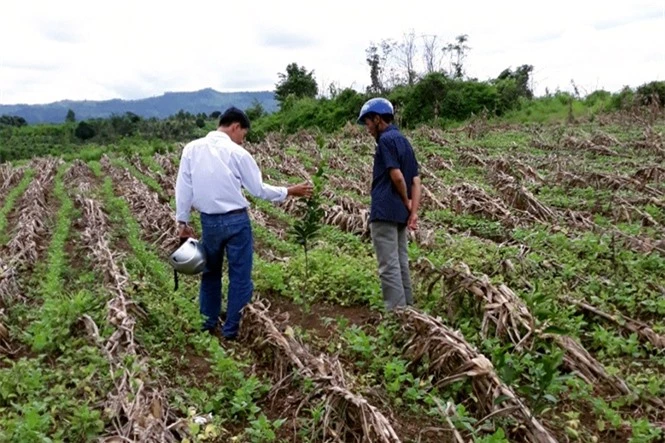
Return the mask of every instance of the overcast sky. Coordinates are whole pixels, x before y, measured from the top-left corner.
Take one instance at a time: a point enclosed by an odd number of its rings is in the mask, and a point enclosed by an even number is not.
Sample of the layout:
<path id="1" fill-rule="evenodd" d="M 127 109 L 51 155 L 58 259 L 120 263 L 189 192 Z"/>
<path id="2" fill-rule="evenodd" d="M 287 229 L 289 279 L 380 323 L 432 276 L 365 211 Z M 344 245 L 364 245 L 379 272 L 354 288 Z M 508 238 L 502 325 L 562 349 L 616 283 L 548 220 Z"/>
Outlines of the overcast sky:
<path id="1" fill-rule="evenodd" d="M 602 88 L 615 91 L 625 85 L 636 86 L 652 80 L 665 80 L 665 0 L 645 1 L 532 1 L 435 1 L 403 0 L 310 2 L 250 0 L 230 2 L 226 1 L 74 1 L 2 0 L 0 11 L 0 104 L 46 103 L 63 99 L 132 99 L 159 95 L 167 91 L 190 91 L 210 87 L 220 91 L 271 90 L 288 63 L 295 62 L 315 72 L 318 82 L 363 90 L 370 80 L 364 52 L 371 42 L 387 38 L 400 39 L 406 31 L 437 36 L 444 42 L 452 41 L 457 34 L 468 34 L 471 49 L 465 64 L 468 74 L 481 80 L 496 77 L 505 67 L 534 64 L 534 84 L 537 94 L 558 88 L 569 91 L 572 78 L 583 93 Z"/>

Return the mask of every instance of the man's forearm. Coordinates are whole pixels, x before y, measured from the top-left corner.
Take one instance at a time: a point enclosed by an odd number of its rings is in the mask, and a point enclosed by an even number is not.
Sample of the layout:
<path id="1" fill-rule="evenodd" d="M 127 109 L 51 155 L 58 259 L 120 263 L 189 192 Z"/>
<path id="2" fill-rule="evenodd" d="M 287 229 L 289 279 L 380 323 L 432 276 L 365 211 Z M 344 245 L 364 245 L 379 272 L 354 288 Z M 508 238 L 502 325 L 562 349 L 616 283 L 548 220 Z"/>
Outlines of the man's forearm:
<path id="1" fill-rule="evenodd" d="M 420 177 L 414 177 L 411 189 L 411 197 L 412 195 L 411 204 L 411 212 L 417 213 L 419 206 L 421 198 L 421 182 Z"/>
<path id="2" fill-rule="evenodd" d="M 191 186 L 178 179 L 177 182 L 175 191 L 176 207 L 176 220 L 179 222 L 189 222 L 190 218 L 191 205 L 193 198 L 193 194 Z"/>
<path id="3" fill-rule="evenodd" d="M 391 169 L 390 176 L 393 183 L 404 204 L 408 207 L 408 200 L 409 202 L 406 183 L 402 173 L 399 169 Z"/>

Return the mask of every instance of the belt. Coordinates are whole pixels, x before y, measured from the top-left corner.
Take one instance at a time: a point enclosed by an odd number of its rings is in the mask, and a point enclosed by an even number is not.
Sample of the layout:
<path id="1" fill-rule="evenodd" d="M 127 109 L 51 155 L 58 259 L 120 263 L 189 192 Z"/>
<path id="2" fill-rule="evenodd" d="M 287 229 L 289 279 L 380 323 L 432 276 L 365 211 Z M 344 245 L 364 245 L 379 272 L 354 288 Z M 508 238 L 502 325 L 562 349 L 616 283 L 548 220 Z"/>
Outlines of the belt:
<path id="1" fill-rule="evenodd" d="M 222 216 L 238 214 L 244 213 L 248 212 L 246 206 L 245 208 L 241 208 L 233 210 L 223 213 L 201 213 L 207 216 Z"/>
<path id="2" fill-rule="evenodd" d="M 230 211 L 220 214 L 221 215 L 228 215 L 239 214 L 247 212 L 247 208 L 245 207 L 246 208 L 242 208 Z"/>

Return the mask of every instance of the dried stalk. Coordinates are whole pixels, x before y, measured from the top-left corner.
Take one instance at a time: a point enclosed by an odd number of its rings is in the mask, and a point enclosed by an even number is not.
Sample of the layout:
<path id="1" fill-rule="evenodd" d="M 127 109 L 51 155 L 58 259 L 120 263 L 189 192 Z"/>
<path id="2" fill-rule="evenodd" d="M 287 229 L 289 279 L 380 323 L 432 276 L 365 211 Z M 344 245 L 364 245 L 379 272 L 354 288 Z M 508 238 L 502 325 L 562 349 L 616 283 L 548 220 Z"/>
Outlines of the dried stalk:
<path id="1" fill-rule="evenodd" d="M 19 214 L 18 220 L 15 224 L 14 237 L 7 245 L 8 250 L 13 260 L 20 262 L 35 263 L 39 253 L 43 251 L 45 244 L 40 241 L 46 234 L 45 218 L 44 214 L 48 212 L 47 201 L 47 196 L 58 166 L 60 162 L 55 160 L 36 161 L 35 167 L 37 174 L 26 190 L 18 204 L 17 210 Z"/>
<path id="2" fill-rule="evenodd" d="M 531 166 L 524 163 L 516 159 L 509 159 L 501 157 L 502 158 L 495 159 L 490 162 L 489 166 L 497 172 L 501 172 L 508 175 L 518 176 L 524 181 L 535 184 L 544 182 L 544 178 Z"/>
<path id="3" fill-rule="evenodd" d="M 9 341 L 10 339 L 9 331 L 5 325 L 6 321 L 6 317 L 4 313 L 4 309 L 0 308 L 0 354 L 13 354 L 14 351 Z"/>
<path id="4" fill-rule="evenodd" d="M 469 166 L 473 166 L 486 167 L 487 165 L 486 160 L 482 159 L 477 155 L 471 152 L 467 151 L 463 151 L 459 156 L 459 161 L 462 165 Z"/>
<path id="5" fill-rule="evenodd" d="M 492 197 L 479 187 L 467 183 L 463 183 L 450 189 L 449 198 L 449 206 L 455 213 L 462 214 L 481 214 L 490 219 L 502 222 L 506 226 L 511 227 L 516 225 L 517 221 L 509 209 L 499 200 Z"/>
<path id="6" fill-rule="evenodd" d="M 401 321 L 408 340 L 405 346 L 405 355 L 416 365 L 425 358 L 428 362 L 427 369 L 436 379 L 436 386 L 441 387 L 469 377 L 483 414 L 491 413 L 499 407 L 494 402 L 501 396 L 507 398 L 500 407 L 522 425 L 527 441 L 552 443 L 556 441 L 550 433 L 533 415 L 526 405 L 517 397 L 513 391 L 500 380 L 489 360 L 465 341 L 461 334 L 446 327 L 439 320 L 410 308 L 396 310 L 396 314 Z"/>
<path id="7" fill-rule="evenodd" d="M 652 182 L 659 184 L 665 180 L 665 167 L 655 165 L 642 168 L 638 170 L 633 174 L 633 178 L 643 183 Z"/>
<path id="8" fill-rule="evenodd" d="M 642 181 L 635 177 L 631 177 L 620 175 L 595 172 L 576 174 L 563 170 L 559 170 L 553 177 L 552 184 L 563 184 L 567 186 L 578 187 L 591 187 L 601 190 L 610 190 L 633 189 L 647 194 L 654 197 L 659 197 L 665 195 L 662 191 L 647 185 L 645 181 Z M 656 171 L 651 173 L 657 174 Z M 644 173 L 649 175 L 649 172 Z"/>
<path id="9" fill-rule="evenodd" d="M 435 170 L 442 170 L 453 171 L 453 166 L 452 161 L 445 160 L 441 155 L 434 154 L 427 159 L 427 165 Z M 421 169 L 425 166 L 421 165 Z"/>
<path id="10" fill-rule="evenodd" d="M 429 284 L 431 289 L 440 279 L 451 287 L 463 289 L 474 295 L 483 305 L 484 312 L 481 329 L 481 336 L 489 338 L 490 330 L 489 325 L 493 326 L 495 336 L 512 342 L 517 350 L 530 347 L 534 336 L 552 339 L 564 350 L 564 365 L 572 372 L 576 373 L 589 384 L 597 384 L 601 382 L 617 393 L 626 394 L 632 393 L 623 379 L 616 376 L 610 376 L 599 361 L 595 359 L 578 343 L 570 337 L 557 335 L 544 334 L 536 326 L 536 322 L 525 303 L 507 285 L 494 286 L 486 275 L 479 278 L 472 274 L 466 264 L 462 263 L 458 269 L 450 268 L 436 269 L 428 260 L 422 260 L 417 264 L 418 272 L 426 279 L 436 276 Z"/>
<path id="11" fill-rule="evenodd" d="M 175 163 L 173 155 L 166 155 L 157 153 L 153 157 L 156 163 L 161 166 L 165 173 L 166 177 L 171 177 L 172 179 L 176 177 L 178 172 L 178 168 Z"/>
<path id="12" fill-rule="evenodd" d="M 386 417 L 375 407 L 370 404 L 361 396 L 352 392 L 346 382 L 346 377 L 339 361 L 323 354 L 316 357 L 292 335 L 283 335 L 277 328 L 269 314 L 268 309 L 262 301 L 258 300 L 246 306 L 243 311 L 242 336 L 253 341 L 253 346 L 259 351 L 272 357 L 276 367 L 276 376 L 283 380 L 289 368 L 295 368 L 302 376 L 312 379 L 317 389 L 317 395 L 323 396 L 325 403 L 325 412 L 322 422 L 323 441 L 330 437 L 334 441 L 353 441 L 393 443 L 391 442 L 401 442 Z"/>
<path id="13" fill-rule="evenodd" d="M 140 172 L 156 181 L 160 186 L 168 198 L 175 196 L 175 179 L 177 175 L 177 170 L 175 175 L 165 175 L 160 172 L 152 170 L 145 166 L 138 155 L 134 154 L 131 160 L 133 166 Z"/>
<path id="14" fill-rule="evenodd" d="M 0 165 L 0 198 L 4 198 L 9 190 L 17 185 L 23 177 L 24 172 L 24 168 L 20 167 L 13 167 L 10 163 L 5 163 Z"/>
<path id="15" fill-rule="evenodd" d="M 444 131 L 436 128 L 421 126 L 413 132 L 413 137 L 424 138 L 428 140 L 432 143 L 439 146 L 445 146 L 451 143 L 444 135 Z"/>
<path id="16" fill-rule="evenodd" d="M 326 224 L 336 226 L 344 231 L 360 235 L 365 237 L 369 236 L 369 211 L 365 205 L 359 203 L 348 197 L 344 196 L 337 197 L 334 193 L 328 191 L 323 193 L 325 197 L 330 199 L 335 203 L 331 206 L 323 205 L 325 211 L 324 220 Z"/>
<path id="17" fill-rule="evenodd" d="M 649 253 L 655 250 L 665 254 L 665 243 L 648 238 L 637 237 L 626 234 L 615 228 L 603 228 L 592 221 L 589 214 L 567 209 L 559 212 L 540 202 L 523 186 L 517 183 L 513 177 L 500 172 L 493 176 L 493 181 L 503 196 L 504 201 L 515 208 L 526 211 L 541 222 L 552 225 L 557 230 L 562 230 L 556 223 L 559 218 L 564 220 L 569 226 L 575 229 L 593 230 L 600 233 L 605 233 L 623 240 L 627 247 L 637 252 L 644 253 Z M 656 223 L 647 213 L 638 210 L 646 221 Z M 624 200 L 626 204 L 630 203 Z"/>
<path id="18" fill-rule="evenodd" d="M 609 387 L 613 393 L 627 395 L 633 394 L 624 380 L 617 376 L 612 376 L 607 373 L 602 365 L 593 357 L 589 353 L 579 342 L 568 336 L 543 334 L 543 337 L 550 337 L 565 351 L 564 358 L 564 364 L 574 373 L 589 384 L 597 386 Z"/>
<path id="19" fill-rule="evenodd" d="M 471 293 L 484 303 L 481 333 L 483 337 L 490 337 L 490 326 L 494 327 L 494 336 L 505 339 L 506 335 L 510 341 L 516 345 L 516 349 L 521 349 L 531 337 L 535 330 L 535 322 L 524 303 L 506 286 L 495 287 L 486 275 L 479 278 L 472 274 L 468 266 L 464 263 L 460 263 L 458 268 L 446 267 L 437 270 L 429 260 L 423 259 L 416 264 L 417 272 L 428 286 L 428 293 L 439 280 L 456 292 L 460 288 Z M 452 312 L 451 317 L 456 316 L 456 312 Z"/>
<path id="20" fill-rule="evenodd" d="M 33 160 L 36 175 L 17 204 L 16 210 L 19 215 L 14 224 L 13 236 L 2 253 L 3 257 L 0 257 L 0 297 L 8 307 L 16 302 L 25 299 L 19 284 L 19 275 L 32 270 L 39 257 L 45 250 L 46 244 L 45 239 L 47 234 L 46 215 L 50 212 L 47 203 L 47 197 L 55 175 L 56 169 L 60 162 L 55 160 Z"/>
<path id="21" fill-rule="evenodd" d="M 73 185 L 78 189 L 74 199 L 82 214 L 82 244 L 92 258 L 94 270 L 104 277 L 104 286 L 113 294 L 113 298 L 107 303 L 108 312 L 107 321 L 116 328 L 110 337 L 104 343 L 99 336 L 98 329 L 91 317 L 85 316 L 83 320 L 95 343 L 99 346 L 109 362 L 115 389 L 108 394 L 105 406 L 112 420 L 113 429 L 103 441 L 133 441 L 166 442 L 177 441 L 170 429 L 171 424 L 175 419 L 173 412 L 169 409 L 163 390 L 156 386 L 147 360 L 139 358 L 138 346 L 135 341 L 134 332 L 137 316 L 145 315 L 139 307 L 125 294 L 124 289 L 130 279 L 126 270 L 117 264 L 118 254 L 112 251 L 109 244 L 109 228 L 107 216 L 97 201 L 84 196 L 82 189 L 90 189 L 90 179 L 78 168 L 70 177 Z M 130 368 L 126 364 L 129 355 L 135 363 Z"/>
<path id="22" fill-rule="evenodd" d="M 574 136 L 566 136 L 562 141 L 563 147 L 569 149 L 577 151 L 580 150 L 585 150 L 604 155 L 613 156 L 618 156 L 618 153 L 602 144 L 598 144 L 597 142 L 604 142 L 608 140 L 603 137 L 598 137 L 598 136 L 591 140 L 580 139 Z"/>
<path id="23" fill-rule="evenodd" d="M 596 315 L 624 329 L 630 333 L 636 333 L 643 341 L 651 343 L 655 347 L 659 349 L 665 349 L 665 336 L 658 334 L 645 323 L 628 317 L 620 313 L 612 314 L 603 311 L 598 308 L 593 306 L 586 302 L 574 299 L 565 295 L 562 299 L 569 303 L 573 304 L 588 312 Z"/>
<path id="24" fill-rule="evenodd" d="M 631 223 L 636 219 L 640 220 L 644 226 L 660 226 L 660 224 L 648 213 L 633 205 L 623 198 L 617 198 L 612 208 L 614 220 L 619 221 L 623 221 Z"/>
<path id="25" fill-rule="evenodd" d="M 543 222 L 547 223 L 555 220 L 555 214 L 553 210 L 536 199 L 530 191 L 525 187 L 517 182 L 514 177 L 499 172 L 492 178 L 495 184 L 504 201 L 513 207 L 527 212 Z"/>
<path id="26" fill-rule="evenodd" d="M 174 250 L 178 245 L 178 241 L 174 233 L 174 228 L 176 224 L 174 212 L 167 203 L 160 203 L 158 195 L 145 184 L 134 177 L 129 171 L 113 166 L 107 156 L 102 156 L 101 163 L 104 169 L 111 177 L 118 191 L 129 204 L 133 213 L 137 218 L 143 230 L 151 240 L 163 250 L 168 251 Z"/>
<path id="27" fill-rule="evenodd" d="M 633 148 L 640 150 L 644 150 L 662 155 L 665 154 L 665 151 L 662 133 L 657 133 L 653 130 L 653 126 L 649 124 L 643 131 L 642 138 L 634 142 L 633 143 Z"/>
<path id="28" fill-rule="evenodd" d="M 429 187 L 423 185 L 421 186 L 423 197 L 421 200 L 421 205 L 428 208 L 432 208 L 433 207 L 437 209 L 443 209 L 441 210 L 447 209 L 447 206 L 430 191 Z"/>
<path id="29" fill-rule="evenodd" d="M 369 186 L 361 186 L 356 182 L 348 179 L 349 176 L 356 177 L 362 176 L 362 173 L 360 171 L 354 172 L 347 169 L 344 174 L 349 174 L 345 177 L 341 177 L 337 175 L 331 175 L 328 177 L 328 181 L 332 188 L 336 189 L 340 189 L 348 191 L 353 192 L 361 196 L 368 196 L 369 194 L 368 189 L 370 189 Z"/>

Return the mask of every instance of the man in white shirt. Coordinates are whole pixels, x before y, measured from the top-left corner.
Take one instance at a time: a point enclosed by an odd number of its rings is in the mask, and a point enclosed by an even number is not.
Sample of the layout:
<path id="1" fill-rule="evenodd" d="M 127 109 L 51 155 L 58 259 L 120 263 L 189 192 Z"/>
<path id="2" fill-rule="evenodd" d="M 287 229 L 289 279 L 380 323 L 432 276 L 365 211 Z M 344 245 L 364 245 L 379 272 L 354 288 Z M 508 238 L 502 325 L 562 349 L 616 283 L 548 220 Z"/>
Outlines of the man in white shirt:
<path id="1" fill-rule="evenodd" d="M 207 263 L 202 275 L 199 296 L 200 310 L 205 319 L 203 329 L 216 335 L 219 329 L 217 323 L 221 310 L 222 270 L 223 256 L 226 251 L 229 267 L 229 286 L 227 302 L 227 314 L 222 333 L 226 339 L 235 339 L 238 333 L 241 310 L 251 299 L 253 288 L 252 276 L 253 240 L 250 219 L 247 211 L 248 203 L 240 188 L 244 188 L 256 197 L 275 202 L 283 201 L 287 196 L 308 197 L 312 192 L 312 184 L 304 183 L 289 187 L 278 187 L 263 183 L 261 172 L 251 154 L 241 146 L 251 124 L 246 114 L 238 108 L 230 107 L 220 117 L 218 129 L 186 145 L 183 150 L 176 182 L 176 216 L 179 226 L 178 234 L 181 239 L 195 236 L 189 224 L 191 207 L 201 212 L 202 241 L 206 254 Z"/>

